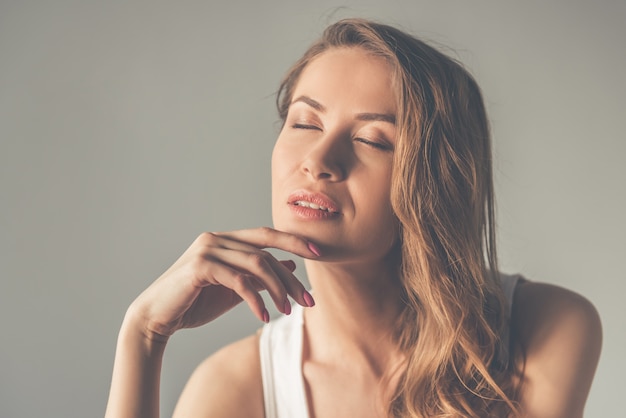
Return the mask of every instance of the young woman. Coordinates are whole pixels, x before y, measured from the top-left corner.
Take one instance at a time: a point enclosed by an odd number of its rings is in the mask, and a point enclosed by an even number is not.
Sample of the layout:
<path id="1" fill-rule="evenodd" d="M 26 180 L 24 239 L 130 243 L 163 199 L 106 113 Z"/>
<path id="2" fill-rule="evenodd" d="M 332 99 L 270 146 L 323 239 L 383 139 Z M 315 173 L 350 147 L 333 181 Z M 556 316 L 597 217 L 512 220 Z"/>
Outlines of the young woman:
<path id="1" fill-rule="evenodd" d="M 174 414 L 180 417 L 316 417 L 581 417 L 600 353 L 601 331 L 598 315 L 589 301 L 564 289 L 498 273 L 496 261 L 490 138 L 481 92 L 472 77 L 457 63 L 426 44 L 394 28 L 354 18 L 333 24 L 289 71 L 280 88 L 277 102 L 283 125 L 272 156 L 272 198 L 274 227 L 200 235 L 178 261 L 132 303 L 120 330 L 107 417 L 158 417 L 160 366 L 166 343 L 175 330 L 207 324 L 243 300 L 265 325 L 260 332 L 225 348 L 203 361 L 188 382 Z M 278 260 L 263 249 L 272 247 L 303 257 L 313 292 L 307 291 L 293 273 L 295 265 L 292 260 Z M 259 292 L 266 289 L 282 316 L 271 322 Z"/>

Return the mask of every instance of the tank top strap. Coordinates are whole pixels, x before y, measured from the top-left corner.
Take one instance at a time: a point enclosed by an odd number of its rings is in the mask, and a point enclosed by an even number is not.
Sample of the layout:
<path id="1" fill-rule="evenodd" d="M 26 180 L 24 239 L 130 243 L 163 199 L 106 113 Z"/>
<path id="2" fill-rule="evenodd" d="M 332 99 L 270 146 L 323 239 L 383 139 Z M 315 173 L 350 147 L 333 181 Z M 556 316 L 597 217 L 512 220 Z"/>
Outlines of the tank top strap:
<path id="1" fill-rule="evenodd" d="M 510 317 L 512 309 L 514 295 L 516 287 L 518 282 L 521 278 L 521 275 L 517 274 L 511 275 L 501 273 L 499 274 L 503 293 L 507 304 L 507 317 L 511 318 Z"/>
<path id="2" fill-rule="evenodd" d="M 523 277 L 518 274 L 511 275 L 500 273 L 499 276 L 502 289 L 506 304 L 506 325 L 501 336 L 501 342 L 497 353 L 496 360 L 497 367 L 501 369 L 507 368 L 510 358 L 510 320 L 511 316 L 515 290 L 518 282 Z"/>
<path id="3" fill-rule="evenodd" d="M 259 349 L 265 409 L 265 418 L 308 418 L 308 409 L 302 373 L 303 321 L 303 308 L 295 303 L 291 314 L 280 318 L 265 325 L 262 329 L 259 341 Z"/>

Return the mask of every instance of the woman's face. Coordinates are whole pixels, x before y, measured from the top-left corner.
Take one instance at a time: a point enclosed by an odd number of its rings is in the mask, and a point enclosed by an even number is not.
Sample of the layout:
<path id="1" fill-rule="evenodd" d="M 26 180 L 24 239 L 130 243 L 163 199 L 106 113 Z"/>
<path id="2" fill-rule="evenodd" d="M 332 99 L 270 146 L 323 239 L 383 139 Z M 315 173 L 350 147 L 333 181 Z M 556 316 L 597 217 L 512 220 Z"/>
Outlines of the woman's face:
<path id="1" fill-rule="evenodd" d="M 319 245 L 328 260 L 348 261 L 381 259 L 388 253 L 397 238 L 396 223 L 390 203 L 390 185 L 396 132 L 395 123 L 396 107 L 390 67 L 382 58 L 373 56 L 358 48 L 337 48 L 324 52 L 309 63 L 302 73 L 295 89 L 285 123 L 275 145 L 272 158 L 272 196 L 274 225 L 277 229 L 300 235 Z"/>

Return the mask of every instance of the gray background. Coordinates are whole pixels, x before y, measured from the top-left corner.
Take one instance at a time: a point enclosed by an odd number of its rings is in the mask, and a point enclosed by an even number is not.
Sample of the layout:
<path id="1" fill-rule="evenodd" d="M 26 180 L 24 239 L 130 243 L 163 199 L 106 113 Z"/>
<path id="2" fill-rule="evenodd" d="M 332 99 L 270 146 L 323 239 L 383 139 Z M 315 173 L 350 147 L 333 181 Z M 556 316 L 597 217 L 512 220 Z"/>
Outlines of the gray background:
<path id="1" fill-rule="evenodd" d="M 125 310 L 134 297 L 175 260 L 199 232 L 270 225 L 269 158 L 278 127 L 273 94 L 285 70 L 330 21 L 349 16 L 374 17 L 451 48 L 474 73 L 484 90 L 494 131 L 501 260 L 505 271 L 520 271 L 533 279 L 562 285 L 586 295 L 599 308 L 605 331 L 603 354 L 587 408 L 588 417 L 622 416 L 626 369 L 624 241 L 626 233 L 624 214 L 626 87 L 625 77 L 626 1 L 434 1 L 344 2 L 318 1 L 301 3 L 275 0 L 244 3 L 196 1 L 0 1 L 0 417 L 101 417 L 105 407 L 117 332 Z M 198 330 L 179 332 L 167 349 L 162 383 L 162 412 L 170 415 L 182 386 L 195 366 L 218 347 L 254 331 L 260 324 L 241 306 L 218 321 Z"/>

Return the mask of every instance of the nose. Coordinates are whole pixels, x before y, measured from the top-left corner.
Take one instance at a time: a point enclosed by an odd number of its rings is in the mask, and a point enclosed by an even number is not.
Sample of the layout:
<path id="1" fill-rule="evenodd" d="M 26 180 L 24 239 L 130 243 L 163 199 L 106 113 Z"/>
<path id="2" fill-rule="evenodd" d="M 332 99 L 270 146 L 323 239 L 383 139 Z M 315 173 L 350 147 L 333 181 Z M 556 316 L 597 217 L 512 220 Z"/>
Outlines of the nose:
<path id="1" fill-rule="evenodd" d="M 308 151 L 302 163 L 302 170 L 309 176 L 316 180 L 323 180 L 335 182 L 345 179 L 350 166 L 350 154 L 348 148 L 349 141 L 339 137 L 324 136 L 323 138 L 318 138 L 315 143 Z"/>

